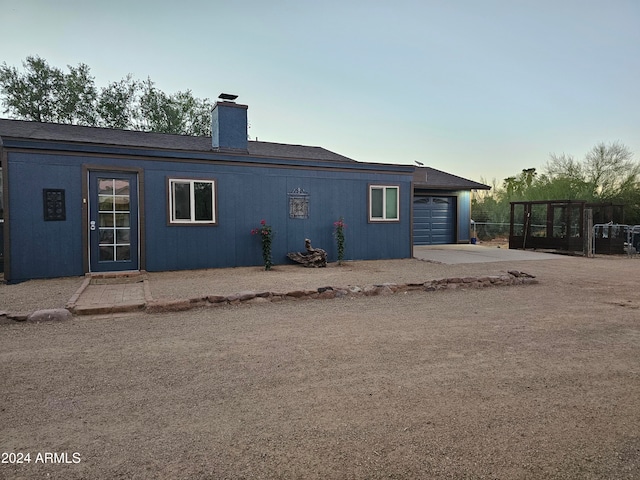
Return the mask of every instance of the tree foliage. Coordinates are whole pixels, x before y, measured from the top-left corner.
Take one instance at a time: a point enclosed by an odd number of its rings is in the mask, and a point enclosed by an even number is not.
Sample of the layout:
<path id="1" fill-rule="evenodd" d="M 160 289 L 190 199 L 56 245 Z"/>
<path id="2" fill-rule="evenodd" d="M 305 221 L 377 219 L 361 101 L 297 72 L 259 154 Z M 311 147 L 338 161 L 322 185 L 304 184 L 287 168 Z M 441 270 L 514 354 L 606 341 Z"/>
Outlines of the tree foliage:
<path id="1" fill-rule="evenodd" d="M 67 71 L 51 66 L 43 59 L 37 56 L 30 56 L 22 63 L 23 72 L 4 63 L 0 66 L 0 91 L 4 113 L 18 119 L 135 130 L 191 135 L 210 135 L 210 112 L 213 105 L 209 99 L 195 98 L 190 90 L 167 94 L 157 88 L 152 80 L 137 81 L 130 75 L 120 80 L 109 83 L 106 87 L 98 88 L 88 66 L 81 63 L 77 67 L 67 66 Z"/>
<path id="2" fill-rule="evenodd" d="M 518 174 L 504 179 L 501 186 L 494 183 L 492 190 L 476 197 L 472 206 L 474 220 L 479 222 L 508 223 L 510 215 L 510 202 L 519 201 L 554 200 L 582 200 L 595 203 L 610 203 L 624 205 L 625 221 L 630 224 L 640 224 L 640 163 L 633 160 L 633 154 L 629 148 L 619 142 L 596 144 L 580 161 L 567 154 L 551 154 L 542 172 L 538 173 L 535 168 L 525 169 Z"/>

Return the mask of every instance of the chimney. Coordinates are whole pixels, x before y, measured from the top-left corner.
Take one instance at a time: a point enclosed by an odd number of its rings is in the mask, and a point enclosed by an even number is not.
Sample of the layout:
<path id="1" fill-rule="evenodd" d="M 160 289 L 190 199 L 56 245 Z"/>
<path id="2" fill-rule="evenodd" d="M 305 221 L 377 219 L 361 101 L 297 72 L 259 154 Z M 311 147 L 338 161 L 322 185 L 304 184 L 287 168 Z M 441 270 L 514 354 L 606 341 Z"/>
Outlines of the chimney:
<path id="1" fill-rule="evenodd" d="M 234 150 L 247 151 L 248 145 L 247 114 L 248 105 L 235 104 L 236 95 L 221 93 L 212 111 L 211 125 L 212 127 L 212 145 L 214 149 L 225 150 Z"/>

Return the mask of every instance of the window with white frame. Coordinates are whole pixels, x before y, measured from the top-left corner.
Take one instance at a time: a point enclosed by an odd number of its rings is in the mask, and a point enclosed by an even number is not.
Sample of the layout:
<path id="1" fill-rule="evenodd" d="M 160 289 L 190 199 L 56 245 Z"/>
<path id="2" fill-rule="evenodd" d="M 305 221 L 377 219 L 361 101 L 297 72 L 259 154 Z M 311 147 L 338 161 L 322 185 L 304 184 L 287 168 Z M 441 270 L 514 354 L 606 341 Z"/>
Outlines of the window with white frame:
<path id="1" fill-rule="evenodd" d="M 369 221 L 399 221 L 399 186 L 369 185 Z"/>
<path id="2" fill-rule="evenodd" d="M 216 224 L 216 190 L 215 180 L 185 179 L 169 179 L 169 197 L 170 223 L 175 224 Z"/>

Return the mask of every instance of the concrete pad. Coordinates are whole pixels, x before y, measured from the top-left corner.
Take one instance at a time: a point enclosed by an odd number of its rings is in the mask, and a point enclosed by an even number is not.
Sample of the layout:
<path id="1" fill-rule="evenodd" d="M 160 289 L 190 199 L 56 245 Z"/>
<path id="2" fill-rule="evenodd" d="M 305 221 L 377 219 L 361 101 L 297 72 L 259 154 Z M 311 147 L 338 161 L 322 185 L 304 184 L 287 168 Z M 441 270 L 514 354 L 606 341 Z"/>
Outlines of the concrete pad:
<path id="1" fill-rule="evenodd" d="M 484 263 L 512 261 L 544 260 L 557 259 L 558 255 L 527 250 L 518 250 L 467 244 L 454 244 L 452 245 L 414 246 L 414 257 L 423 260 L 446 264 Z"/>
<path id="2" fill-rule="evenodd" d="M 120 284 L 85 282 L 80 289 L 68 303 L 67 308 L 77 315 L 93 315 L 126 312 L 140 310 L 144 308 L 147 302 L 145 285 L 147 281 L 134 283 L 126 281 Z"/>

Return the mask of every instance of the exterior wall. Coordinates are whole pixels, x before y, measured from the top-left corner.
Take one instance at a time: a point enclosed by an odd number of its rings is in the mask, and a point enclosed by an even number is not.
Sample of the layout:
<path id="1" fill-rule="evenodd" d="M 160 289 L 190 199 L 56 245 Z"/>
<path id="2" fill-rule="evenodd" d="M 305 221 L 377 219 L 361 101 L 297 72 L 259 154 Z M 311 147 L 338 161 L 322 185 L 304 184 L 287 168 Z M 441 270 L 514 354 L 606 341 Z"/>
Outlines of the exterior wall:
<path id="1" fill-rule="evenodd" d="M 397 176 L 293 169 L 288 168 L 244 167 L 229 165 L 212 166 L 204 164 L 163 164 L 145 169 L 146 205 L 157 205 L 160 197 L 166 205 L 166 180 L 172 175 L 216 179 L 218 195 L 218 226 L 167 226 L 167 208 L 147 208 L 146 215 L 147 238 L 147 267 L 148 271 L 255 265 L 260 265 L 262 261 L 259 237 L 250 235 L 250 229 L 258 227 L 262 218 L 274 228 L 273 259 L 275 264 L 290 263 L 285 254 L 294 251 L 304 251 L 304 238 L 311 238 L 313 246 L 326 249 L 330 260 L 336 260 L 337 253 L 333 232 L 333 222 L 343 215 L 347 226 L 347 259 L 405 258 L 410 256 L 410 188 L 408 180 L 401 190 L 401 218 L 401 222 L 390 224 L 369 224 L 367 208 L 368 183 L 398 182 Z M 309 194 L 309 219 L 289 219 L 289 199 L 287 194 L 297 188 L 301 188 Z"/>
<path id="2" fill-rule="evenodd" d="M 455 223 L 456 231 L 455 235 L 456 239 L 456 243 L 469 243 L 471 236 L 470 226 L 471 214 L 471 192 L 467 190 L 453 191 L 447 190 L 415 188 L 414 195 L 435 196 L 448 196 L 456 198 L 456 216 Z"/>
<path id="3" fill-rule="evenodd" d="M 4 273 L 4 251 L 5 247 L 4 234 L 4 206 L 6 199 L 4 194 L 5 188 L 4 182 L 3 169 L 6 169 L 5 165 L 5 154 L 0 141 L 0 273 Z"/>
<path id="4" fill-rule="evenodd" d="M 333 224 L 341 215 L 346 221 L 346 259 L 406 258 L 411 256 L 411 173 L 403 171 L 382 173 L 376 170 L 320 169 L 303 166 L 273 166 L 216 161 L 191 161 L 172 159 L 122 157 L 54 152 L 7 151 L 10 240 L 10 281 L 19 281 L 32 278 L 84 275 L 87 251 L 83 243 L 87 219 L 83 218 L 83 165 L 119 168 L 141 168 L 144 178 L 143 202 L 144 210 L 140 212 L 145 231 L 143 249 L 147 270 L 153 271 L 262 265 L 260 239 L 249 232 L 264 218 L 274 229 L 273 258 L 275 264 L 290 263 L 285 254 L 292 251 L 304 251 L 304 238 L 311 238 L 314 247 L 325 248 L 331 262 L 337 258 L 337 250 L 333 233 Z M 169 225 L 167 178 L 215 179 L 217 191 L 217 226 Z M 400 222 L 377 224 L 368 222 L 368 184 L 400 184 Z M 64 189 L 66 198 L 66 221 L 43 221 L 43 188 Z M 289 219 L 289 192 L 299 187 L 309 194 L 309 219 Z"/>
<path id="5" fill-rule="evenodd" d="M 472 234 L 470 225 L 471 217 L 471 192 L 467 190 L 468 191 L 456 191 L 458 200 L 457 203 L 458 208 L 457 229 L 457 243 L 470 243 Z"/>
<path id="6" fill-rule="evenodd" d="M 5 236 L 9 236 L 9 248 L 5 260 L 5 274 L 7 279 L 14 280 L 49 277 L 82 275 L 82 220 L 81 169 L 80 165 L 71 165 L 64 159 L 51 156 L 8 153 L 8 166 L 7 170 L 8 200 L 5 213 Z M 56 188 L 65 189 L 66 203 L 66 221 L 43 221 L 43 195 L 41 190 L 45 188 Z"/>

